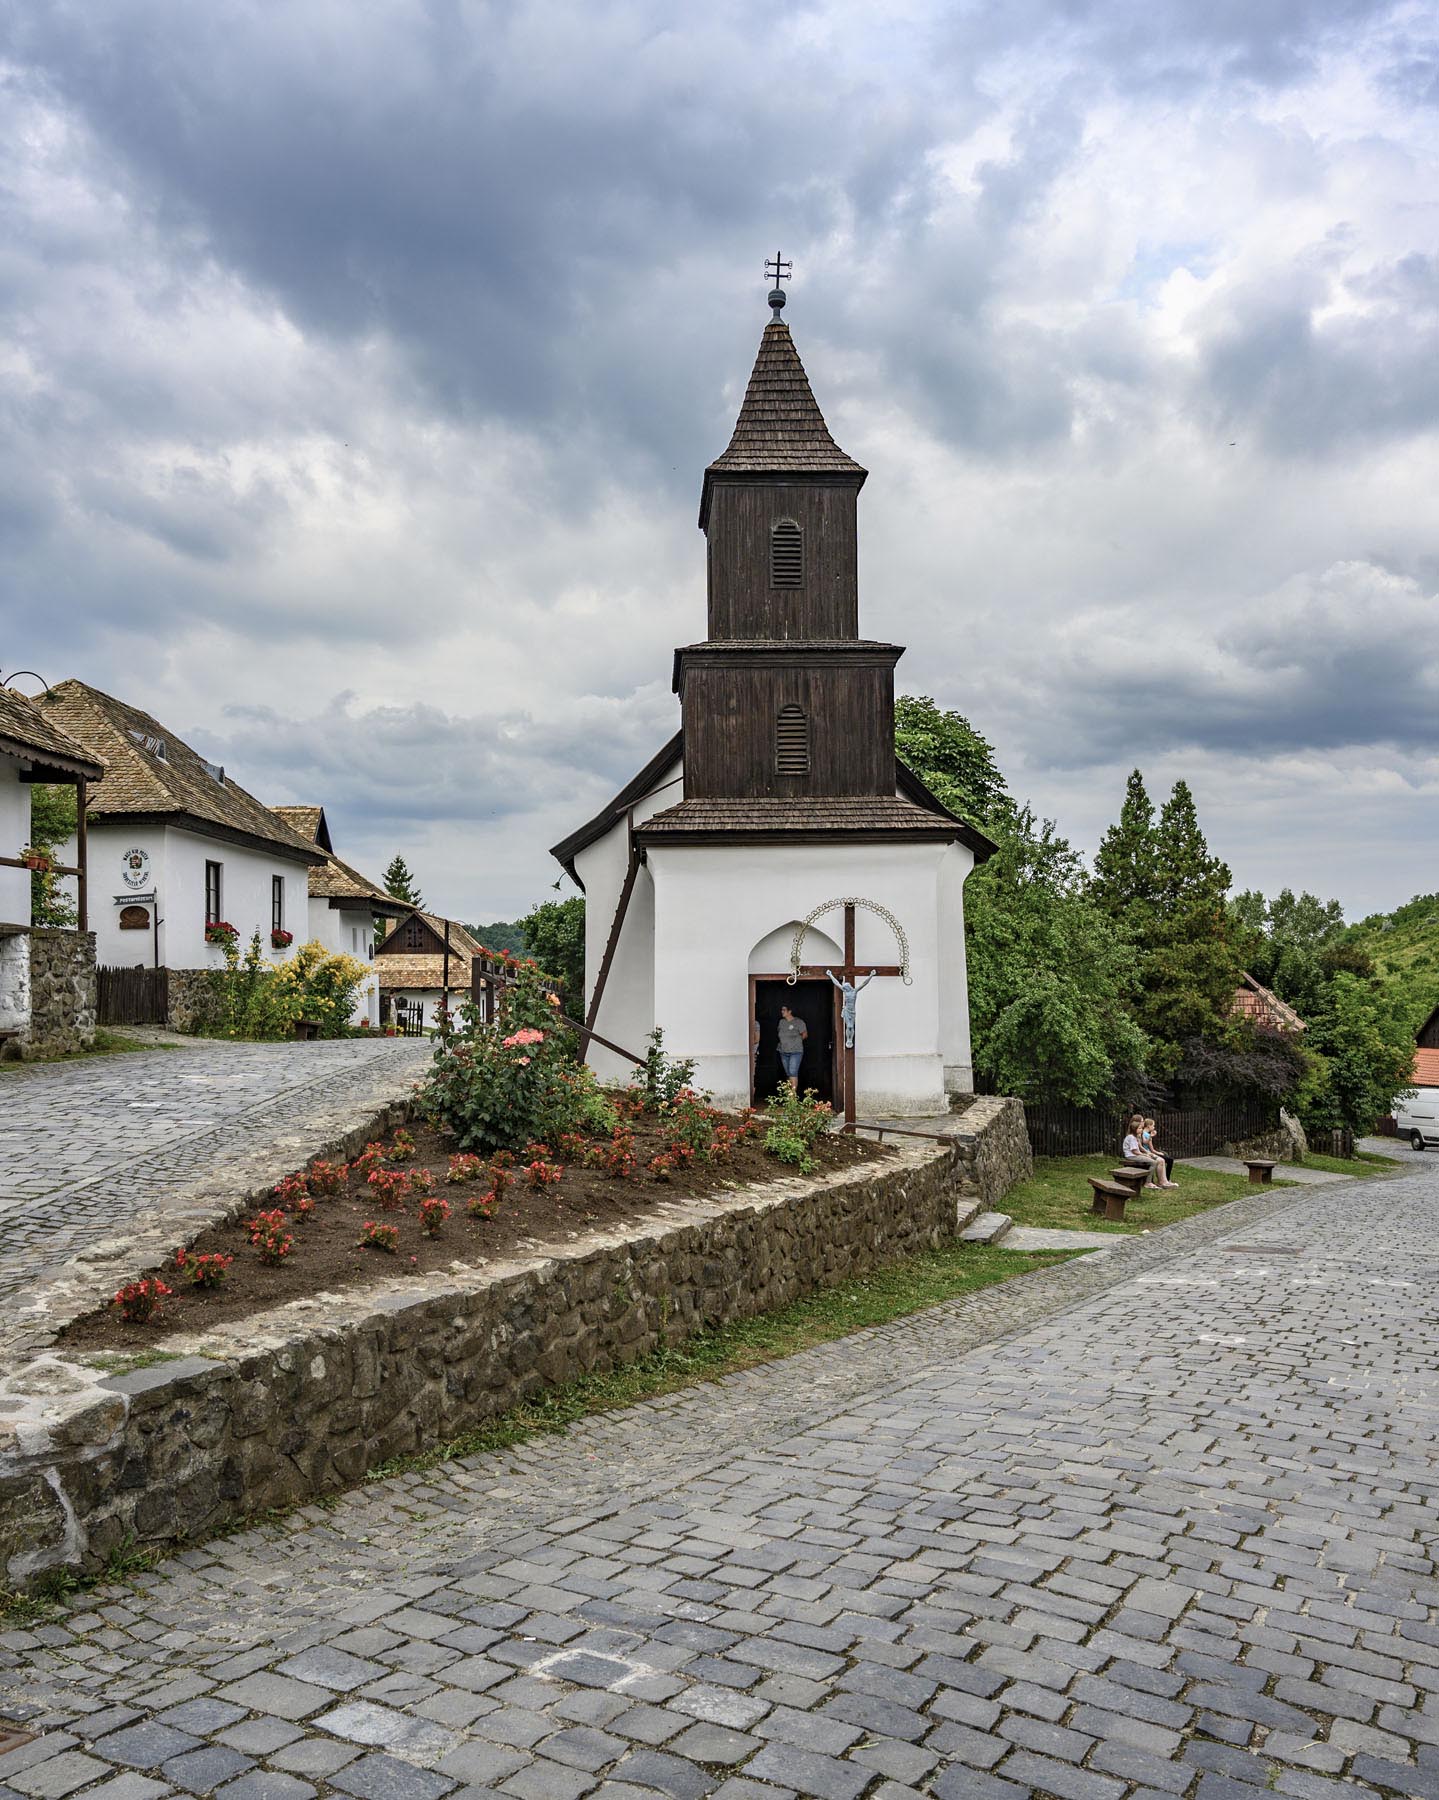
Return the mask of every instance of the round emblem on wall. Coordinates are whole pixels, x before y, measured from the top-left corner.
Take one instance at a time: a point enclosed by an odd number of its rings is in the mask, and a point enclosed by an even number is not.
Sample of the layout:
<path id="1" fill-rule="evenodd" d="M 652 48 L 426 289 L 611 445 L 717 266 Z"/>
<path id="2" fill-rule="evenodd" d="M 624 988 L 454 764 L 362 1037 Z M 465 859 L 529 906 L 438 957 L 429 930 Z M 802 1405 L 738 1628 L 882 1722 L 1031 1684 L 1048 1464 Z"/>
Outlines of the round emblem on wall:
<path id="1" fill-rule="evenodd" d="M 151 862 L 149 852 L 142 848 L 131 848 L 122 855 L 122 878 L 126 886 L 133 889 L 138 889 L 146 885 L 150 878 Z"/>

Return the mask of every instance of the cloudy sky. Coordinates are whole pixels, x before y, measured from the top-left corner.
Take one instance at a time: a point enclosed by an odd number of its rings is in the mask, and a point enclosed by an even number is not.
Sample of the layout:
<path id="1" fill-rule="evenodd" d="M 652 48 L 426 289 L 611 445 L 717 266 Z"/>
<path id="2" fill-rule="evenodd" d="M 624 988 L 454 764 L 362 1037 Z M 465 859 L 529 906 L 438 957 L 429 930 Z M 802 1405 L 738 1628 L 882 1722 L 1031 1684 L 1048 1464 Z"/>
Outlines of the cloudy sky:
<path id="1" fill-rule="evenodd" d="M 724 447 L 766 314 L 761 264 L 777 245 L 796 262 L 788 318 L 836 438 L 872 471 L 860 506 L 863 626 L 907 644 L 901 685 L 961 709 L 995 741 L 1012 785 L 1091 851 L 1136 762 L 1159 792 L 1182 773 L 1240 885 L 1313 887 L 1357 916 L 1439 886 L 1439 17 L 1427 0 L 825 0 L 820 5 L 659 0 L 0 0 L 0 668 L 79 676 L 147 708 L 269 801 L 322 801 L 342 854 L 374 870 L 403 849 L 431 902 L 475 920 L 509 916 L 549 891 L 547 845 L 594 810 L 674 729 L 669 648 L 703 634 L 703 542 L 694 524 L 702 466 Z"/>

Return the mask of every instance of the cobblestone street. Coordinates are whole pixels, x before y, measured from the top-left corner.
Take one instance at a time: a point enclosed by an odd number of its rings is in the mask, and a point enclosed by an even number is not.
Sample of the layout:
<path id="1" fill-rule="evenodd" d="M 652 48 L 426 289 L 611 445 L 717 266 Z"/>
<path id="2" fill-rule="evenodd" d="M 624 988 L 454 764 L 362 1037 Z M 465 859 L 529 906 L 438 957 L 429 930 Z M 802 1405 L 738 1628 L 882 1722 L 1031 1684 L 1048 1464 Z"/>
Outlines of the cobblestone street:
<path id="1" fill-rule="evenodd" d="M 122 1232 L 127 1219 L 160 1203 L 182 1187 L 211 1178 L 239 1148 L 248 1154 L 305 1129 L 307 1118 L 349 1095 L 400 1092 L 428 1061 L 431 1046 L 422 1040 L 383 1039 L 267 1044 L 200 1042 L 178 1049 L 137 1052 L 57 1065 L 38 1064 L 0 1074 L 0 1295 L 13 1291 L 98 1236 Z"/>
<path id="2" fill-rule="evenodd" d="M 189 1552 L 127 1586 L 77 1598 L 54 1623 L 0 1635 L 0 1709 L 45 1735 L 0 1760 L 0 1800 L 157 1800 L 171 1792 L 289 1800 L 335 1791 L 367 1800 L 537 1800 L 813 1796 L 820 1800 L 1121 1795 L 1439 1794 L 1439 1457 L 1435 1451 L 1439 1160 L 1419 1159 L 1399 1179 L 1237 1204 L 1227 1238 L 1197 1221 L 1174 1228 L 1174 1249 L 1081 1303 L 1026 1326 L 1016 1289 L 1001 1289 L 496 1455 L 379 1481 L 339 1501 Z M 981 1302 L 995 1340 L 964 1350 L 961 1327 Z"/>

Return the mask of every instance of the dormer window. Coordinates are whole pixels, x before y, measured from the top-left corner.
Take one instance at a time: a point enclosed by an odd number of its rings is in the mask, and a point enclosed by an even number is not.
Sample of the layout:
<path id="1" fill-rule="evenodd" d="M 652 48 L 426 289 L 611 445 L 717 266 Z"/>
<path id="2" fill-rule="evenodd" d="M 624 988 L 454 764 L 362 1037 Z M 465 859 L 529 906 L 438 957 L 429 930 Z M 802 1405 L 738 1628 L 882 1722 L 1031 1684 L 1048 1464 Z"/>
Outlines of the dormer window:
<path id="1" fill-rule="evenodd" d="M 789 703 L 779 709 L 776 725 L 776 773 L 781 776 L 803 776 L 809 773 L 810 763 L 809 740 L 809 721 L 806 713 L 798 704 Z"/>
<path id="2" fill-rule="evenodd" d="M 800 587 L 803 582 L 803 536 L 800 525 L 792 519 L 785 518 L 776 523 L 772 530 L 771 545 L 771 586 L 776 587 Z"/>

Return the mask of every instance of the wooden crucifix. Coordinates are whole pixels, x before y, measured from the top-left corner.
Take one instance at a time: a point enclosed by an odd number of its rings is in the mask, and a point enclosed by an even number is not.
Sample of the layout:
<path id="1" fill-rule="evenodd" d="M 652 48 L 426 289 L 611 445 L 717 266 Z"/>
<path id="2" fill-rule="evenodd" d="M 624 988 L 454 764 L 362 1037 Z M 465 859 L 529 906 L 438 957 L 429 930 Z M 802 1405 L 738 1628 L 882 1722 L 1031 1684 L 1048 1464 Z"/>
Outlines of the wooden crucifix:
<path id="1" fill-rule="evenodd" d="M 885 909 L 861 899 L 828 902 L 813 912 L 799 928 L 793 945 L 791 979 L 829 977 L 843 997 L 843 1053 L 842 1078 L 845 1131 L 853 1131 L 856 1121 L 855 1003 L 859 990 L 875 977 L 897 977 L 909 982 L 908 945 L 898 921 Z M 856 907 L 861 905 L 882 915 L 894 930 L 904 959 L 901 964 L 861 964 L 856 961 Z M 819 916 L 837 906 L 844 907 L 843 954 L 842 964 L 802 964 L 798 961 L 806 931 Z"/>

